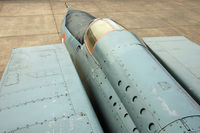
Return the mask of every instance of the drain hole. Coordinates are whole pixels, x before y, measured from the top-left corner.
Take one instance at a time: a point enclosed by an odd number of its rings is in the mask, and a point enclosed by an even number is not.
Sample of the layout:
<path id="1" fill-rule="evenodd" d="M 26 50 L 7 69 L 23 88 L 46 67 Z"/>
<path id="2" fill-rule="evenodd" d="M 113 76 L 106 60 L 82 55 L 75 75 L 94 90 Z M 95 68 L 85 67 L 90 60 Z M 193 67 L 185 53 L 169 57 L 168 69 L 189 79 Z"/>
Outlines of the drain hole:
<path id="1" fill-rule="evenodd" d="M 118 82 L 118 86 L 120 86 L 122 81 L 120 79 Z"/>
<path id="2" fill-rule="evenodd" d="M 140 110 L 140 114 L 142 114 L 145 110 L 145 108 L 143 108 Z"/>
<path id="3" fill-rule="evenodd" d="M 115 102 L 114 101 L 113 106 L 116 106 L 117 103 Z"/>
<path id="4" fill-rule="evenodd" d="M 77 49 L 81 49 L 81 47 L 82 46 L 78 45 Z"/>
<path id="5" fill-rule="evenodd" d="M 128 87 L 129 88 L 131 87 L 128 85 L 125 90 L 128 91 Z"/>
<path id="6" fill-rule="evenodd" d="M 136 128 L 134 128 L 133 131 L 134 132 L 138 129 Z"/>
<path id="7" fill-rule="evenodd" d="M 154 129 L 152 128 L 156 128 L 155 127 L 154 123 L 150 123 L 149 125 L 149 129 L 150 131 Z"/>
<path id="8" fill-rule="evenodd" d="M 124 116 L 124 118 L 128 116 L 128 114 L 127 112 Z"/>
<path id="9" fill-rule="evenodd" d="M 112 96 L 110 96 L 109 98 L 111 101 L 112 97 Z"/>
<path id="10" fill-rule="evenodd" d="M 132 98 L 132 102 L 134 102 L 136 100 L 137 96 L 135 96 Z"/>

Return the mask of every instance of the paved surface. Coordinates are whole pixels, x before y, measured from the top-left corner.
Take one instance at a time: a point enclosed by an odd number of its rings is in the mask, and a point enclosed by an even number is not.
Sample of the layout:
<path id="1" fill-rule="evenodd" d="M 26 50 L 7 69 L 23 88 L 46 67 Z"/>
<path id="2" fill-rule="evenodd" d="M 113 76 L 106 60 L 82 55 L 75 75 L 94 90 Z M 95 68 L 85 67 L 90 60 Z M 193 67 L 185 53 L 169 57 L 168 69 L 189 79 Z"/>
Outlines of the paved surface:
<path id="1" fill-rule="evenodd" d="M 108 17 L 113 19 L 123 25 L 132 32 L 136 33 L 139 37 L 158 36 L 182 35 L 199 44 L 200 44 L 200 0 L 68 0 L 70 5 L 74 8 L 87 11 L 97 17 Z M 0 78 L 9 59 L 13 48 L 31 46 L 59 43 L 60 39 L 59 35 L 61 22 L 66 10 L 64 3 L 65 0 L 4 0 L 0 2 Z"/>

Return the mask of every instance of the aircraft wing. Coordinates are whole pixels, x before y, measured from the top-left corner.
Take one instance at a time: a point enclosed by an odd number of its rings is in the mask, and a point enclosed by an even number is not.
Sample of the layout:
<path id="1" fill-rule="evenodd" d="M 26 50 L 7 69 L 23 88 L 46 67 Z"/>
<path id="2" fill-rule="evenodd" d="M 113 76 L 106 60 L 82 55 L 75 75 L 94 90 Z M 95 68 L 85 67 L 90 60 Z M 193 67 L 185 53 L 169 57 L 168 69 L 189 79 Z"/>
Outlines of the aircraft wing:
<path id="1" fill-rule="evenodd" d="M 13 49 L 11 58 L 5 70 L 0 83 L 0 133 L 6 133 L 10 132 L 19 133 L 69 133 L 89 133 L 94 132 L 100 133 L 102 130 L 85 91 L 74 66 L 64 44 L 57 44 L 53 45 L 40 46 L 24 48 Z"/>
<path id="2" fill-rule="evenodd" d="M 200 102 L 200 86 L 199 88 L 200 80 L 200 46 L 182 36 L 170 36 L 168 37 L 147 37 L 143 38 L 143 40 L 150 50 L 161 63 L 171 74 L 186 90 L 199 104 Z"/>

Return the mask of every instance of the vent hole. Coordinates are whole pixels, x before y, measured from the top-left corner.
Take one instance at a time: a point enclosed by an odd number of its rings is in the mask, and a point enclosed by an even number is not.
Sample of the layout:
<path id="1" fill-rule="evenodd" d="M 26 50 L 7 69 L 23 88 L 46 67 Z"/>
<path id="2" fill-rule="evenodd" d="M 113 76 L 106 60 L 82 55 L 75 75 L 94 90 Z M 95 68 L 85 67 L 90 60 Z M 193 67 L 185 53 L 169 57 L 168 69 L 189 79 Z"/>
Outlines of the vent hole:
<path id="1" fill-rule="evenodd" d="M 132 102 L 134 102 L 136 100 L 137 96 L 135 96 L 132 98 Z"/>
<path id="2" fill-rule="evenodd" d="M 112 97 L 112 96 L 110 96 L 109 98 L 111 101 Z"/>
<path id="3" fill-rule="evenodd" d="M 149 125 L 149 129 L 150 131 L 154 129 L 155 128 L 155 124 L 154 123 L 150 123 Z"/>
<path id="4" fill-rule="evenodd" d="M 81 49 L 81 47 L 82 46 L 78 45 L 77 49 Z"/>
<path id="5" fill-rule="evenodd" d="M 140 110 L 140 114 L 141 114 L 147 109 L 143 108 Z"/>
<path id="6" fill-rule="evenodd" d="M 125 89 L 127 92 L 129 87 L 130 88 L 129 84 Z"/>
<path id="7" fill-rule="evenodd" d="M 118 86 L 120 86 L 122 81 L 120 79 L 118 82 Z"/>
<path id="8" fill-rule="evenodd" d="M 134 132 L 138 129 L 136 128 L 134 128 L 133 131 Z"/>
<path id="9" fill-rule="evenodd" d="M 116 106 L 117 103 L 115 102 L 114 101 L 113 106 Z"/>
<path id="10" fill-rule="evenodd" d="M 128 116 L 128 114 L 127 112 L 124 116 L 124 118 Z"/>

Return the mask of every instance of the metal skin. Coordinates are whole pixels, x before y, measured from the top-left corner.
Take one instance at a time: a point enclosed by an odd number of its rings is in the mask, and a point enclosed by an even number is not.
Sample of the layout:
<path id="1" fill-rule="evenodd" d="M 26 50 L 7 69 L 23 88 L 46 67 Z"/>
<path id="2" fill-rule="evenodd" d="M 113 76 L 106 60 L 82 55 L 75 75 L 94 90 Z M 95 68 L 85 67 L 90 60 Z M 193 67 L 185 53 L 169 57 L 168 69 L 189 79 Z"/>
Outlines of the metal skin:
<path id="1" fill-rule="evenodd" d="M 83 86 L 64 44 L 53 44 L 49 45 L 13 49 L 11 57 L 0 82 L 0 133 L 103 133 L 102 129 Z"/>
<path id="2" fill-rule="evenodd" d="M 196 132 L 200 131 L 199 127 L 200 123 L 200 107 L 193 99 L 175 80 L 155 58 L 135 35 L 125 30 L 117 30 L 110 32 L 97 41 L 95 49 L 92 54 L 88 51 L 85 42 L 83 45 L 78 42 L 65 26 L 66 17 L 63 19 L 61 35 L 65 34 L 64 42 L 78 71 L 83 83 L 84 83 L 94 101 L 95 107 L 101 121 L 106 128 L 105 132 L 123 133 L 127 132 L 142 133 L 177 133 Z"/>
<path id="3" fill-rule="evenodd" d="M 182 36 L 173 36 L 168 37 L 155 37 L 147 38 L 149 37 L 143 38 L 143 39 L 145 43 L 150 49 L 153 54 L 170 73 L 184 88 L 193 98 L 199 105 L 200 103 L 200 69 L 200 65 L 199 61 L 200 57 L 200 46 Z"/>

